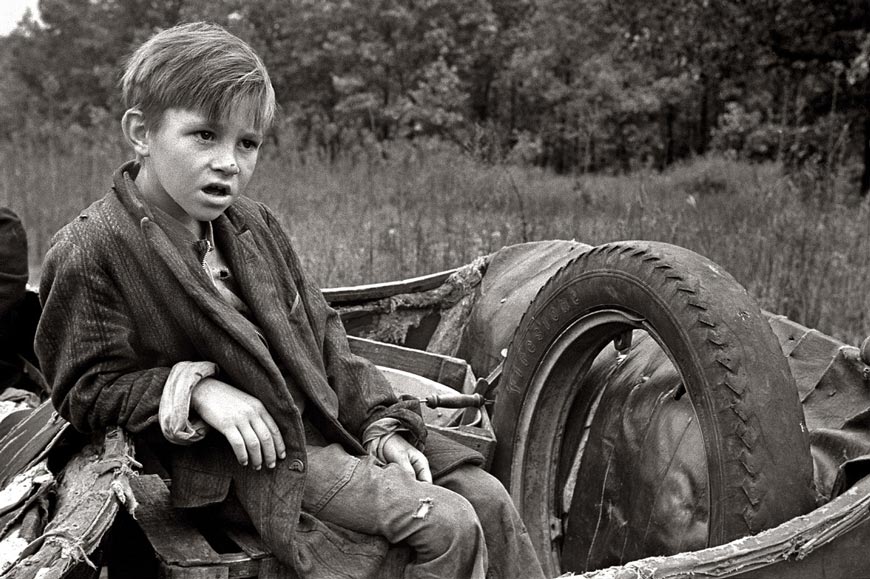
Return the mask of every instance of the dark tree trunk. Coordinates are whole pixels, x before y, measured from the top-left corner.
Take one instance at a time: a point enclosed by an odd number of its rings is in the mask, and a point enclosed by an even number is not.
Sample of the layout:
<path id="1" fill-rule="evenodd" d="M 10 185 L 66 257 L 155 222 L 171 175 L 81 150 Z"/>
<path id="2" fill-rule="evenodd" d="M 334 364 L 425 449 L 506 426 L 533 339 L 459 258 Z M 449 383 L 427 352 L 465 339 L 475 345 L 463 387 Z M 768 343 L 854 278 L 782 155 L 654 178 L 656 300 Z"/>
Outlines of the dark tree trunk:
<path id="1" fill-rule="evenodd" d="M 695 151 L 698 155 L 705 153 L 708 145 L 710 129 L 709 124 L 709 99 L 710 93 L 709 78 L 706 74 L 701 74 L 701 98 L 699 114 L 699 130 L 698 141 L 696 144 Z"/>
<path id="2" fill-rule="evenodd" d="M 627 139 L 624 128 L 620 123 L 618 132 L 617 151 L 617 156 L 623 173 L 627 173 L 631 170 L 630 156 L 627 143 Z"/>
<path id="3" fill-rule="evenodd" d="M 509 134 L 514 135 L 517 126 L 516 119 L 517 102 L 518 96 L 515 81 L 512 80 L 510 84 L 509 109 Z"/>
<path id="4" fill-rule="evenodd" d="M 596 141 L 594 137 L 591 137 L 589 145 L 589 162 L 587 166 L 587 172 L 591 172 L 597 170 L 596 155 Z"/>
<path id="5" fill-rule="evenodd" d="M 674 127 L 675 116 L 674 111 L 674 107 L 671 105 L 666 105 L 665 110 L 665 133 L 664 137 L 665 145 L 664 157 L 663 162 L 660 167 L 660 170 L 673 164 L 675 158 Z"/>
<path id="6" fill-rule="evenodd" d="M 484 125 L 491 117 L 492 79 L 491 73 L 485 73 L 484 78 L 475 85 L 472 91 L 472 103 L 471 107 L 474 115 L 474 120 Z"/>
<path id="7" fill-rule="evenodd" d="M 870 191 L 870 110 L 866 110 L 863 126 L 863 172 L 861 182 L 861 196 L 866 197 Z"/>

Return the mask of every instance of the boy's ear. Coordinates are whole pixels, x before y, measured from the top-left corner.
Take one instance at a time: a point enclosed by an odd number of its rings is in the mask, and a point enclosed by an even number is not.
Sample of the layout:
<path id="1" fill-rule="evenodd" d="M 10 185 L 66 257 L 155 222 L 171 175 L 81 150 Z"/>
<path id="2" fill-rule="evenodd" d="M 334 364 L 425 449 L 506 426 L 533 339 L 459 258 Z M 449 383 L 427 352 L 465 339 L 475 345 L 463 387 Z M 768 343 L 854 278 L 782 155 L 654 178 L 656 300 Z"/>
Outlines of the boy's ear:
<path id="1" fill-rule="evenodd" d="M 150 152 L 147 123 L 146 125 L 144 115 L 141 110 L 133 108 L 126 111 L 122 119 L 122 130 L 126 139 L 139 157 L 148 157 Z"/>

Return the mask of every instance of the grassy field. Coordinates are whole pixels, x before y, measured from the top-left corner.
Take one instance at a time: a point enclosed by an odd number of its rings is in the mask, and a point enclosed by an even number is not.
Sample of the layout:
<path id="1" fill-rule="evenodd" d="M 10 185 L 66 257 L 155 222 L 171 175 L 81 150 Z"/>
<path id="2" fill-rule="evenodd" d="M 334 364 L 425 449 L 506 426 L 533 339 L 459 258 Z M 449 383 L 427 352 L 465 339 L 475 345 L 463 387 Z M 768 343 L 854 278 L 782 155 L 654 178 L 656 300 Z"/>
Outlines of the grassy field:
<path id="1" fill-rule="evenodd" d="M 281 154 L 266 150 L 249 194 L 268 203 L 282 217 L 314 279 L 323 286 L 349 285 L 402 278 L 457 266 L 508 244 L 541 239 L 572 238 L 592 244 L 621 239 L 660 240 L 688 247 L 718 262 L 746 286 L 764 307 L 856 345 L 870 330 L 870 204 L 848 199 L 834 182 L 824 195 L 783 175 L 778 166 L 745 164 L 716 158 L 699 159 L 661 173 L 642 172 L 620 177 L 598 176 L 562 177 L 530 168 L 483 165 L 454 150 L 397 145 L 376 154 L 360 152 L 327 162 L 313 154 Z M 0 203 L 19 212 L 29 232 L 34 276 L 53 232 L 106 190 L 111 172 L 126 156 L 116 143 L 85 147 L 25 143 L 0 147 Z"/>

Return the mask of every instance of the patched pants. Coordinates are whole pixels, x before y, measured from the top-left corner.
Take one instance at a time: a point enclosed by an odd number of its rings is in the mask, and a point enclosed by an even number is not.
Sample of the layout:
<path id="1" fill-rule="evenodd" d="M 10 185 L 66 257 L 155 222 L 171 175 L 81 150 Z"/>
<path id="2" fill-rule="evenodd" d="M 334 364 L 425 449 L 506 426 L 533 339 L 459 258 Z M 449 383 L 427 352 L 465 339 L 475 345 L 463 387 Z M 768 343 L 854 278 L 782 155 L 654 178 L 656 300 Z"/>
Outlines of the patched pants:
<path id="1" fill-rule="evenodd" d="M 385 537 L 391 544 L 404 543 L 414 551 L 415 556 L 404 572 L 407 578 L 534 578 L 544 577 L 523 524 L 506 491 L 499 481 L 478 467 L 463 465 L 437 479 L 434 484 L 420 482 L 396 465 L 384 465 L 372 457 L 352 457 L 338 444 L 307 447 L 309 469 L 301 509 L 320 520 L 357 532 Z"/>

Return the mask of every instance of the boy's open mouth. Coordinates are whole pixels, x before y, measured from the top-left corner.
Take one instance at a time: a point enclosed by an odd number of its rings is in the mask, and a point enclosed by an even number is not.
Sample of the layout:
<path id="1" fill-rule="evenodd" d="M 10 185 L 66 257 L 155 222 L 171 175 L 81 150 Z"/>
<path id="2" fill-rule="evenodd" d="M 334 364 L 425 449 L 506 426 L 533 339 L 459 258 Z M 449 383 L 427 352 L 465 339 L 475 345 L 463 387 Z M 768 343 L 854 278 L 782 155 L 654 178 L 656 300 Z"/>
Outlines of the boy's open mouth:
<path id="1" fill-rule="evenodd" d="M 210 195 L 219 196 L 224 196 L 230 194 L 230 187 L 218 184 L 211 184 L 201 188 L 204 192 Z"/>

